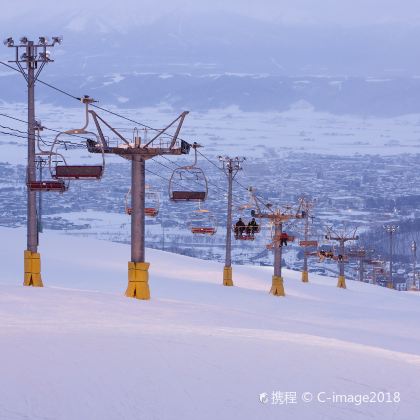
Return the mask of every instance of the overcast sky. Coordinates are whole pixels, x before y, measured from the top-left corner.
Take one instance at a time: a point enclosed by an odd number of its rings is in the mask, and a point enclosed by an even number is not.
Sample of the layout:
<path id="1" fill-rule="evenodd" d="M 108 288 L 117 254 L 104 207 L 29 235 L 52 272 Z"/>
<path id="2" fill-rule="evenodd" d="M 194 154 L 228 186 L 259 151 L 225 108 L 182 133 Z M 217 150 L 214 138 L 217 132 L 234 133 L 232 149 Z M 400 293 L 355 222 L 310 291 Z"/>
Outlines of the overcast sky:
<path id="1" fill-rule="evenodd" d="M 95 10 L 98 16 L 115 19 L 122 22 L 132 20 L 144 21 L 155 19 L 163 14 L 176 12 L 181 15 L 202 12 L 223 11 L 240 13 L 260 18 L 295 24 L 320 24 L 331 23 L 345 25 L 388 23 L 394 22 L 415 24 L 420 23 L 420 0 L 414 0 L 245 0 L 96 0 L 20 0 L 16 3 L 0 0 L 2 8 L 0 19 L 10 21 L 16 19 L 23 14 L 34 13 L 45 19 L 51 18 L 57 13 L 79 14 L 88 11 L 90 15 Z"/>

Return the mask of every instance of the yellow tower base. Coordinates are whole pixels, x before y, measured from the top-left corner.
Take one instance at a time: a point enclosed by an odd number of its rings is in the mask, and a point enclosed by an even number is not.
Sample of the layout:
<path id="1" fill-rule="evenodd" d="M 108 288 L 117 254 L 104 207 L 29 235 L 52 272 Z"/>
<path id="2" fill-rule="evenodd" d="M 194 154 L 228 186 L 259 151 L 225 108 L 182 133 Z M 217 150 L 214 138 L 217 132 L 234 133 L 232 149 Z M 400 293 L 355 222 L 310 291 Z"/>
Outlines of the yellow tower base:
<path id="1" fill-rule="evenodd" d="M 393 283 L 391 282 L 387 282 L 387 288 L 393 289 Z"/>
<path id="2" fill-rule="evenodd" d="M 302 273 L 300 274 L 302 274 L 301 278 L 302 282 L 307 283 L 309 281 L 308 272 L 306 271 L 302 271 Z"/>
<path id="3" fill-rule="evenodd" d="M 232 267 L 226 267 L 225 265 L 223 273 L 223 285 L 226 286 L 234 286 L 232 278 Z"/>
<path id="4" fill-rule="evenodd" d="M 148 282 L 149 278 L 148 271 L 150 264 L 145 262 L 128 262 L 128 286 L 124 296 L 145 300 L 150 300 L 150 291 Z"/>
<path id="5" fill-rule="evenodd" d="M 339 276 L 338 279 L 337 287 L 340 288 L 346 289 L 346 285 L 345 278 L 344 276 Z"/>
<path id="6" fill-rule="evenodd" d="M 279 276 L 272 276 L 272 286 L 270 292 L 272 294 L 275 296 L 285 296 L 285 293 L 283 283 L 283 278 Z"/>
<path id="7" fill-rule="evenodd" d="M 40 254 L 36 252 L 32 252 L 28 250 L 24 250 L 24 286 L 43 287 L 43 283 L 41 277 L 41 265 Z"/>

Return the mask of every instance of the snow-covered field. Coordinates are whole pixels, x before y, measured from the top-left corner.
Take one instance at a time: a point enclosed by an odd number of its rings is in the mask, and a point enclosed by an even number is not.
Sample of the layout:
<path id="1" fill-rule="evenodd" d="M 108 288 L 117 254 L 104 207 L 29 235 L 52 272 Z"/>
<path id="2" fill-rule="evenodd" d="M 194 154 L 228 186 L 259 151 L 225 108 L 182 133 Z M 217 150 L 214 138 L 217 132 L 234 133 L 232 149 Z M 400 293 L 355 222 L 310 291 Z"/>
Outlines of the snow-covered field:
<path id="1" fill-rule="evenodd" d="M 347 290 L 336 289 L 334 279 L 312 276 L 309 284 L 301 284 L 297 272 L 285 271 L 286 298 L 277 298 L 268 294 L 273 269 L 246 266 L 234 267 L 235 288 L 221 287 L 222 265 L 153 250 L 147 250 L 147 260 L 151 262 L 150 275 L 151 301 L 140 301 L 124 297 L 129 246 L 86 238 L 76 238 L 49 232 L 41 235 L 44 289 L 21 287 L 25 230 L 0 228 L 0 344 L 0 419 L 67 419 L 71 420 L 146 419 L 294 419 L 298 420 L 417 419 L 420 406 L 420 296 L 349 281 Z M 391 402 L 365 402 L 358 405 L 358 394 L 374 398 Z M 354 396 L 356 402 L 335 402 L 337 394 Z"/>
<path id="2" fill-rule="evenodd" d="M 280 157 L 289 152 L 301 152 L 346 155 L 352 155 L 356 153 L 390 155 L 405 153 L 420 153 L 420 121 L 418 115 L 405 115 L 393 118 L 362 117 L 349 115 L 335 115 L 324 112 L 316 112 L 308 103 L 301 103 L 285 112 L 245 112 L 235 107 L 211 110 L 207 112 L 192 112 L 185 121 L 181 136 L 190 141 L 199 141 L 204 147 L 203 152 L 213 157 L 223 153 L 236 155 L 239 151 L 249 158 L 256 156 L 272 156 L 276 154 Z M 82 105 L 77 108 L 64 108 L 38 103 L 36 116 L 47 128 L 65 130 L 82 127 L 84 123 L 84 111 Z M 114 107 L 108 108 L 129 118 L 157 128 L 164 127 L 176 117 L 182 110 L 174 110 L 167 106 L 156 108 L 127 109 L 119 110 Z M 1 161 L 6 161 L 13 164 L 24 163 L 22 159 L 26 142 L 22 139 L 0 134 L 0 151 Z M 130 140 L 134 124 L 98 110 L 98 113 L 117 128 L 122 130 Z M 2 103 L 0 107 L 0 113 L 26 120 L 26 104 L 12 104 Z M 0 115 L 0 125 L 26 131 L 25 125 Z M 56 134 L 44 130 L 43 137 L 51 140 Z M 82 149 L 83 157 L 92 157 Z M 119 161 L 119 158 L 107 156 L 107 159 Z M 10 131 L 4 128 L 0 131 Z"/>

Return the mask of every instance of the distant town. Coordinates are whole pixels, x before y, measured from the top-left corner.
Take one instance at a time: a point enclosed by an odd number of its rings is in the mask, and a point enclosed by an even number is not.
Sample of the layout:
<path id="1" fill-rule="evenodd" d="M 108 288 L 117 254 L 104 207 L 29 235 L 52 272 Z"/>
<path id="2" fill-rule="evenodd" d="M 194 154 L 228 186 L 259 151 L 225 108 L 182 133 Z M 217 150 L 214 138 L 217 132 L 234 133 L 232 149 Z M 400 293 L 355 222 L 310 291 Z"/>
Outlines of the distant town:
<path id="1" fill-rule="evenodd" d="M 234 223 L 240 217 L 249 220 L 250 212 L 238 210 L 251 201 L 246 188 L 252 186 L 262 202 L 296 206 L 299 198 L 304 195 L 315 200 L 310 235 L 321 246 L 334 246 L 325 240 L 326 228 L 339 225 L 353 231 L 357 226 L 360 239 L 351 244 L 352 249 L 364 249 L 369 255 L 360 274 L 360 259 L 351 259 L 346 266 L 347 276 L 384 285 L 388 274 L 389 240 L 382 225 L 393 223 L 400 227 L 395 237 L 394 256 L 394 281 L 398 289 L 405 290 L 413 281 L 413 262 L 411 245 L 414 240 L 420 245 L 420 174 L 418 170 L 419 155 L 407 154 L 388 156 L 371 155 L 337 156 L 302 153 L 293 153 L 281 158 L 274 151 L 268 151 L 264 156 L 246 160 L 234 186 Z M 223 260 L 226 229 L 226 178 L 217 165 L 217 157 L 212 157 L 211 163 L 203 159 L 199 163 L 209 180 L 209 195 L 202 207 L 211 211 L 217 220 L 218 232 L 213 236 L 192 235 L 188 228 L 188 219 L 197 207 L 193 204 L 172 203 L 168 198 L 168 181 L 173 170 L 179 165 L 186 164 L 187 160 L 170 161 L 159 158 L 147 163 L 147 183 L 159 198 L 157 218 L 147 218 L 146 235 L 146 246 L 205 259 Z M 119 242 L 130 242 L 129 216 L 125 214 L 126 197 L 130 184 L 130 166 L 123 162 L 108 164 L 102 181 L 73 181 L 66 193 L 43 193 L 41 207 L 42 229 L 61 230 L 69 234 L 91 236 Z M 25 166 L 0 163 L 0 225 L 10 227 L 24 226 L 26 219 Z M 233 241 L 233 261 L 237 264 L 272 265 L 272 252 L 267 249 L 271 233 L 270 225 L 264 225 L 254 241 Z M 304 249 L 300 248 L 298 238 L 283 254 L 283 265 L 295 270 L 301 270 Z M 314 255 L 309 262 L 310 271 L 328 275 L 337 275 L 337 263 L 332 261 L 322 263 Z M 303 226 L 295 221 L 284 228 L 302 240 Z M 49 177 L 48 167 L 44 167 L 41 174 L 45 180 Z"/>

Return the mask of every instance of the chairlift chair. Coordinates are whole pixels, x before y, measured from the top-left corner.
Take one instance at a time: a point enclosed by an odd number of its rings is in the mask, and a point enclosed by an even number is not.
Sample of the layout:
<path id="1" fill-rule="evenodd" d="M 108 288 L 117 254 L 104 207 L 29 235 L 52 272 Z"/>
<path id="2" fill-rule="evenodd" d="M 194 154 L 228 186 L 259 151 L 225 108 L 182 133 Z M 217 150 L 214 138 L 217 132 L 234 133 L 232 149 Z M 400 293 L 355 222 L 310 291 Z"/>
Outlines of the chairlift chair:
<path id="1" fill-rule="evenodd" d="M 47 181 L 36 181 L 28 182 L 27 185 L 30 190 L 30 191 L 37 192 L 58 192 L 62 193 L 66 191 L 67 187 L 64 181 L 60 180 L 49 180 Z"/>
<path id="2" fill-rule="evenodd" d="M 57 192 L 61 193 L 65 192 L 68 188 L 68 183 L 66 183 L 62 180 L 48 179 L 43 180 L 39 180 L 27 181 L 27 186 L 30 191 L 37 192 Z M 37 139 L 36 143 L 38 151 L 34 154 L 39 158 L 39 160 L 41 166 L 43 161 L 42 156 L 48 156 L 49 160 L 51 157 L 51 152 L 47 150 L 42 149 L 41 144 L 42 140 L 40 134 L 43 129 L 40 123 L 36 123 Z M 41 170 L 42 172 L 42 165 Z"/>
<path id="3" fill-rule="evenodd" d="M 155 191 L 148 185 L 146 185 L 145 190 L 145 216 L 154 218 L 158 215 L 160 207 L 160 203 L 159 192 Z M 131 187 L 126 195 L 125 202 L 125 210 L 126 214 L 131 215 L 132 213 L 132 208 L 129 203 L 131 195 Z"/>
<path id="4" fill-rule="evenodd" d="M 63 131 L 57 134 L 52 144 L 49 156 L 49 165 L 52 178 L 59 180 L 90 180 L 102 178 L 105 166 L 105 159 L 104 146 L 96 133 L 86 130 L 89 123 L 89 114 L 88 105 L 93 102 L 93 99 L 85 96 L 81 101 L 85 104 L 86 113 L 85 124 L 82 128 Z M 99 149 L 102 155 L 102 160 L 101 164 L 89 165 L 80 165 L 68 164 L 66 159 L 63 154 L 58 152 L 59 146 L 63 143 L 66 150 L 67 150 L 66 142 L 64 142 L 60 138 L 65 135 L 72 136 L 72 143 L 82 136 L 86 138 L 86 145 L 88 149 L 96 148 Z M 88 138 L 86 136 L 92 137 L 93 135 L 94 139 Z"/>
<path id="5" fill-rule="evenodd" d="M 244 223 L 244 227 L 238 227 L 235 222 L 232 227 L 233 233 L 234 231 L 234 236 L 235 240 L 241 240 L 246 241 L 251 240 L 255 240 L 255 234 L 260 233 L 261 229 L 261 223 L 257 224 L 257 226 L 248 226 L 250 222 L 249 217 L 244 216 L 243 214 L 245 210 L 251 210 L 251 219 L 254 218 L 255 211 L 253 214 L 252 210 L 255 206 L 251 203 L 252 197 L 251 195 L 251 199 L 249 202 L 238 207 L 238 220 L 242 219 Z"/>
<path id="6" fill-rule="evenodd" d="M 177 202 L 184 201 L 193 201 L 197 202 L 206 201 L 208 194 L 208 182 L 204 172 L 201 168 L 197 166 L 197 148 L 201 146 L 195 143 L 192 146 L 195 152 L 195 157 L 193 165 L 183 166 L 175 169 L 172 174 L 169 181 L 169 196 L 171 200 Z"/>
<path id="7" fill-rule="evenodd" d="M 217 222 L 215 217 L 211 211 L 204 209 L 198 208 L 200 209 L 195 210 L 190 217 L 189 224 L 189 228 L 193 234 L 214 235 L 217 231 Z"/>

